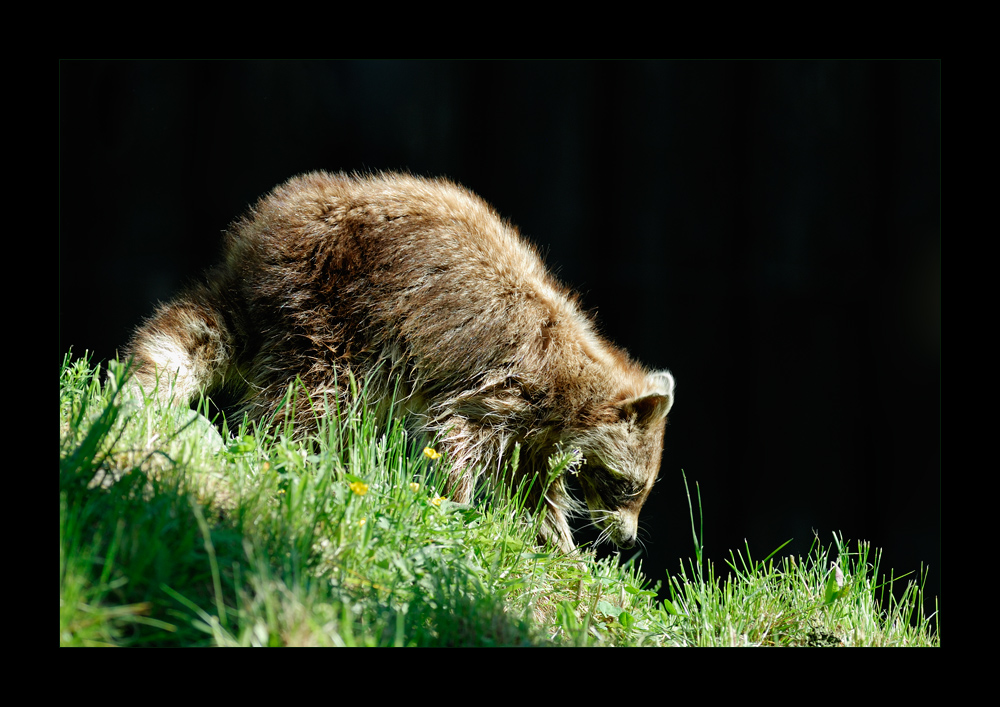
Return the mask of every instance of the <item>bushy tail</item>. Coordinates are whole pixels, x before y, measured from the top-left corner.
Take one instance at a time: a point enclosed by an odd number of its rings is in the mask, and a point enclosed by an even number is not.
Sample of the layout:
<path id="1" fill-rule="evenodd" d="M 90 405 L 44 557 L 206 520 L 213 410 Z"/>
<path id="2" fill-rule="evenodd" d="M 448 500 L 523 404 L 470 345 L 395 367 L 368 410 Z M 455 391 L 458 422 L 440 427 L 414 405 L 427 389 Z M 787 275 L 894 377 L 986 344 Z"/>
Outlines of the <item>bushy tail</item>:
<path id="1" fill-rule="evenodd" d="M 189 405 L 201 392 L 220 387 L 232 363 L 233 349 L 232 336 L 221 313 L 211 302 L 211 298 L 205 289 L 195 289 L 159 308 L 136 332 L 128 348 L 127 355 L 134 357 L 135 369 L 132 385 L 138 385 L 147 396 L 154 394 L 164 403 L 171 402 L 176 405 Z"/>

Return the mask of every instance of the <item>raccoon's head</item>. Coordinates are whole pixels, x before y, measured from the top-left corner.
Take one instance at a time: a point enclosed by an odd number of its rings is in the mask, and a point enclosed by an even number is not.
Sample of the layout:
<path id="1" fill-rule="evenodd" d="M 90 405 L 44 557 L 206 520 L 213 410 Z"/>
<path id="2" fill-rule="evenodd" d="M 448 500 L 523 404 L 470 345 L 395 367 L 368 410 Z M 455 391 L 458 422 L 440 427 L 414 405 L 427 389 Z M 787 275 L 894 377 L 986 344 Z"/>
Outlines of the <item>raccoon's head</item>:
<path id="1" fill-rule="evenodd" d="M 658 475 L 666 417 L 674 401 L 674 379 L 667 370 L 648 374 L 641 394 L 610 405 L 605 416 L 608 421 L 574 436 L 573 444 L 582 450 L 585 462 L 577 476 L 593 521 L 601 530 L 598 542 L 609 539 L 622 548 L 633 548 L 637 537 L 639 513 Z"/>

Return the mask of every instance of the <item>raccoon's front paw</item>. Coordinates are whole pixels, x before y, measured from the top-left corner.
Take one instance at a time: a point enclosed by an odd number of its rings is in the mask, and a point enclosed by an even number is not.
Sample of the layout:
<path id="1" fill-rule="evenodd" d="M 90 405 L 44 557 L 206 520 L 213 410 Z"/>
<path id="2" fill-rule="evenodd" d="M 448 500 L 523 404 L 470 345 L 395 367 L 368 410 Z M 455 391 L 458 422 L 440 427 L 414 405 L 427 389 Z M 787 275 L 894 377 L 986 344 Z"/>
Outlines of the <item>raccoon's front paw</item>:
<path id="1" fill-rule="evenodd" d="M 550 523 L 548 516 L 543 523 L 539 532 L 538 541 L 540 545 L 544 546 L 550 544 L 554 545 L 558 550 L 565 554 L 573 553 L 576 549 L 576 545 L 569 527 L 565 522 L 559 523 Z"/>

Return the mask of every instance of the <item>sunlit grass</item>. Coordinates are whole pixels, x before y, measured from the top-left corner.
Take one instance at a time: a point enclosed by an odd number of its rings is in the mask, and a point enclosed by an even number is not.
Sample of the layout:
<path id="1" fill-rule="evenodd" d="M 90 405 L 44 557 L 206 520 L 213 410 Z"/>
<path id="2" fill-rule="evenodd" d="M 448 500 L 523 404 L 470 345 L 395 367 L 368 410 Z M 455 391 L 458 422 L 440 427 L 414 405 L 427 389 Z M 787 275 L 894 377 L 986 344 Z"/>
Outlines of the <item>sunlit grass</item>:
<path id="1" fill-rule="evenodd" d="M 913 581 L 898 602 L 880 573 L 878 553 L 863 542 L 851 546 L 837 536 L 828 548 L 816 541 L 806 558 L 732 556 L 729 576 L 722 580 L 701 554 L 700 533 L 693 533 L 695 556 L 667 578 L 668 599 L 662 602 L 637 563 L 613 557 L 598 561 L 586 551 L 572 558 L 536 545 L 539 517 L 523 505 L 527 489 L 486 489 L 473 504 L 453 504 L 443 492 L 440 451 L 410 438 L 401 424 L 379 428 L 365 403 L 364 381 L 352 381 L 358 394 L 348 409 L 318 411 L 319 431 L 304 441 L 280 424 L 268 432 L 242 421 L 216 428 L 201 415 L 122 396 L 126 367 L 112 361 L 105 376 L 85 358 L 66 357 L 60 371 L 60 645 L 399 645 L 938 645 L 935 627 L 920 612 L 921 588 Z M 572 469 L 579 456 L 569 449 L 551 464 Z M 286 403 L 293 407 L 301 397 L 293 387 Z"/>

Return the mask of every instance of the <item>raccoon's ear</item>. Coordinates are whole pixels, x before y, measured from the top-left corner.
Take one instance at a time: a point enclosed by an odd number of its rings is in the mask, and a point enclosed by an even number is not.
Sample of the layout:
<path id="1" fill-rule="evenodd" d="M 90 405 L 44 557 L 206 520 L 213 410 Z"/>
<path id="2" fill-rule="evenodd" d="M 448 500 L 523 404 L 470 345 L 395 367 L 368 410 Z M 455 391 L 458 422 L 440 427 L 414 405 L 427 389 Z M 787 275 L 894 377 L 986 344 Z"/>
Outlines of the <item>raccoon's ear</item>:
<path id="1" fill-rule="evenodd" d="M 619 403 L 619 409 L 627 416 L 636 415 L 639 423 L 646 425 L 657 422 L 665 418 L 673 404 L 674 396 L 674 379 L 670 372 L 665 370 L 652 373 L 647 376 L 645 383 L 646 391 L 641 395 Z"/>

